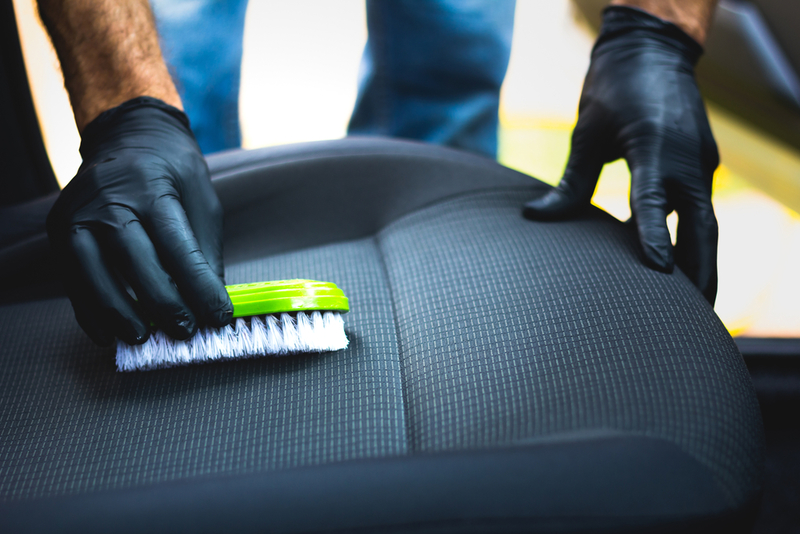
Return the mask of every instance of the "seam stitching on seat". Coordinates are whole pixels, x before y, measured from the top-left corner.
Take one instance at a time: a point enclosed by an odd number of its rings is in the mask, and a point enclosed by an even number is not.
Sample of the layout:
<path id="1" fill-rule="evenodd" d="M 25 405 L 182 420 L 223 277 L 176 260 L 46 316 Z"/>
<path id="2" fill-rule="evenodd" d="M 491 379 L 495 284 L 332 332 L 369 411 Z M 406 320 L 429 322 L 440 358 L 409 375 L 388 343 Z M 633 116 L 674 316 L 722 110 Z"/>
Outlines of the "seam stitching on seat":
<path id="1" fill-rule="evenodd" d="M 376 234 L 386 231 L 398 223 L 406 219 L 416 215 L 432 207 L 437 207 L 449 203 L 469 198 L 495 194 L 530 191 L 531 186 L 504 186 L 500 187 L 494 186 L 488 186 L 477 189 L 455 193 L 435 199 L 416 207 L 392 220 L 376 231 Z M 520 215 L 523 209 L 520 206 Z"/>
<path id="2" fill-rule="evenodd" d="M 236 260 L 226 264 L 229 267 L 251 261 L 259 256 L 258 254 L 266 254 L 270 255 L 287 253 L 314 247 L 323 246 L 365 239 L 377 239 L 378 234 L 387 231 L 400 222 L 432 207 L 437 206 L 467 198 L 483 196 L 489 194 L 531 191 L 531 186 L 487 186 L 480 189 L 465 191 L 444 196 L 418 206 L 377 228 L 369 229 L 360 234 L 317 244 L 303 245 L 297 248 L 288 248 L 266 252 L 261 252 L 251 257 Z M 520 204 L 520 215 L 522 209 Z"/>
<path id="3" fill-rule="evenodd" d="M 386 278 L 390 301 L 391 310 L 396 334 L 398 354 L 398 362 L 400 367 L 401 397 L 403 412 L 403 418 L 406 441 L 407 453 L 409 454 L 415 451 L 412 428 L 410 422 L 405 367 L 399 325 L 393 287 L 378 233 L 373 238 L 379 258 L 382 270 Z"/>
<path id="4" fill-rule="evenodd" d="M 332 148 L 330 152 L 301 157 L 297 157 L 297 154 L 291 154 L 278 156 L 272 161 L 266 163 L 262 160 L 240 162 L 225 167 L 214 169 L 212 180 L 226 177 L 232 173 L 245 172 L 279 165 L 311 162 L 315 162 L 327 159 L 334 159 L 339 160 L 349 158 L 359 158 L 377 156 L 416 159 L 424 159 L 451 163 L 455 162 L 459 163 L 464 159 L 464 155 L 456 154 L 449 154 L 445 155 L 435 154 L 404 153 L 399 154 L 389 149 L 384 149 L 372 151 L 368 149 L 359 149 L 349 152 L 339 149 L 334 152 Z M 503 165 L 493 160 L 481 158 L 471 154 L 466 154 L 469 161 L 464 166 L 484 166 L 494 171 L 498 168 L 524 175 L 524 173 Z"/>

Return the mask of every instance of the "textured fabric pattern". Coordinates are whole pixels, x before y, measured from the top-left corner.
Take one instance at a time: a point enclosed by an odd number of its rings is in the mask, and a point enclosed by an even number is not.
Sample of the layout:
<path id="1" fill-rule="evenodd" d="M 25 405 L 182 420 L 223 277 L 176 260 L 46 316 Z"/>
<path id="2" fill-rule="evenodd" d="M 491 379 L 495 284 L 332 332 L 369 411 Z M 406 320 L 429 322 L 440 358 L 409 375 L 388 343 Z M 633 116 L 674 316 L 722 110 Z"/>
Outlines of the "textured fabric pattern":
<path id="1" fill-rule="evenodd" d="M 748 373 L 730 337 L 708 304 L 679 271 L 669 276 L 645 268 L 638 259 L 634 235 L 626 235 L 619 223 L 608 216 L 589 221 L 533 224 L 518 213 L 526 194 L 498 192 L 460 198 L 408 216 L 384 230 L 379 239 L 395 301 L 405 382 L 410 436 L 414 450 L 425 451 L 488 447 L 526 441 L 558 433 L 593 429 L 618 430 L 670 440 L 710 469 L 735 503 L 757 484 L 760 437 L 758 410 Z"/>
<path id="2" fill-rule="evenodd" d="M 385 278 L 374 240 L 370 239 L 238 265 L 227 272 L 228 283 L 304 277 L 335 281 L 349 297 L 353 310 L 345 316 L 350 348 L 338 353 L 302 357 L 267 358 L 131 374 L 115 373 L 113 349 L 98 349 L 78 328 L 66 299 L 0 307 L 0 357 L 4 370 L 0 377 L 0 498 L 10 499 L 128 487 L 194 476 L 262 471 L 366 457 L 395 455 L 407 452 L 397 343 Z"/>
<path id="3" fill-rule="evenodd" d="M 344 317 L 351 348 L 331 355 L 242 361 L 134 374 L 114 373 L 113 350 L 95 349 L 74 322 L 66 299 L 0 307 L 0 481 L 0 498 L 13 499 L 127 487 L 211 474 L 259 472 L 360 458 L 531 443 L 562 434 L 621 432 L 667 439 L 709 468 L 734 505 L 751 496 L 758 486 L 761 429 L 756 402 L 742 358 L 712 310 L 682 274 L 666 275 L 647 270 L 638 260 L 634 236 L 608 216 L 564 223 L 532 223 L 521 218 L 520 205 L 531 193 L 517 188 L 457 196 L 421 209 L 388 225 L 376 237 L 263 258 L 228 268 L 227 283 L 298 277 L 332 280 L 349 295 L 352 311 Z"/>

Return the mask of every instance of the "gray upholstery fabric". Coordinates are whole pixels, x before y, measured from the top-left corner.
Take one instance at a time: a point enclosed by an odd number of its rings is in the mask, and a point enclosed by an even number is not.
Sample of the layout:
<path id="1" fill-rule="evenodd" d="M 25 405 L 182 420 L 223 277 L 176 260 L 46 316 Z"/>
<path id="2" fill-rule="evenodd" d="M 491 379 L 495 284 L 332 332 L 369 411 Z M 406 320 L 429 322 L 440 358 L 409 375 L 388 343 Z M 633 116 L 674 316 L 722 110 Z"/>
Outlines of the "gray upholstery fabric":
<path id="1" fill-rule="evenodd" d="M 273 220 L 258 199 L 269 197 L 270 207 L 299 205 L 319 171 L 313 146 L 294 159 L 271 158 L 269 151 L 242 155 L 250 161 L 244 170 L 211 161 L 226 208 L 236 199 L 237 242 L 226 274 L 228 284 L 299 276 L 335 281 L 350 297 L 352 311 L 344 317 L 351 347 L 340 353 L 213 364 L 134 374 L 115 374 L 111 350 L 95 348 L 77 327 L 65 298 L 0 305 L 0 498 L 10 500 L 138 487 L 205 476 L 268 472 L 358 459 L 541 444 L 605 435 L 655 438 L 672 444 L 706 468 L 733 510 L 756 498 L 763 459 L 760 414 L 747 371 L 732 339 L 704 300 L 680 272 L 668 275 L 651 271 L 639 262 L 635 236 L 622 224 L 595 209 L 582 220 L 560 223 L 534 223 L 521 218 L 520 205 L 543 185 L 497 165 L 453 152 L 399 143 L 403 158 L 394 157 L 392 143 L 360 151 L 342 163 L 344 169 L 381 168 L 389 191 L 403 191 L 400 208 L 377 184 L 361 208 L 350 199 L 363 193 L 370 176 L 345 173 L 326 151 L 325 164 L 338 181 L 325 198 L 339 216 L 330 218 L 325 204 L 298 214 L 298 227 L 289 228 L 282 217 Z"/>
<path id="2" fill-rule="evenodd" d="M 412 449 L 422 451 L 488 447 L 523 442 L 554 434 L 591 429 L 618 430 L 672 441 L 708 467 L 723 485 L 732 503 L 740 501 L 759 479 L 757 455 L 742 455 L 742 450 L 755 451 L 760 447 L 760 432 L 742 421 L 759 421 L 750 379 L 733 342 L 715 314 L 682 274 L 666 275 L 644 268 L 637 256 L 634 236 L 625 233 L 621 224 L 606 216 L 577 222 L 533 224 L 520 216 L 519 207 L 530 193 L 496 191 L 463 196 L 407 216 L 380 233 L 396 310 Z"/>
<path id="3" fill-rule="evenodd" d="M 358 458 L 404 454 L 407 448 L 396 335 L 385 277 L 374 241 L 369 239 L 234 266 L 228 276 L 230 283 L 305 276 L 338 281 L 354 304 L 346 319 L 351 346 L 347 351 L 329 354 L 248 361 L 191 367 L 172 371 L 128 374 L 115 373 L 112 350 L 94 347 L 74 321 L 69 303 L 64 299 L 18 304 L 0 309 L 2 363 L 5 371 L 1 373 L 2 419 L 0 446 L 0 496 L 15 499 L 127 487 L 201 475 L 255 472 Z"/>

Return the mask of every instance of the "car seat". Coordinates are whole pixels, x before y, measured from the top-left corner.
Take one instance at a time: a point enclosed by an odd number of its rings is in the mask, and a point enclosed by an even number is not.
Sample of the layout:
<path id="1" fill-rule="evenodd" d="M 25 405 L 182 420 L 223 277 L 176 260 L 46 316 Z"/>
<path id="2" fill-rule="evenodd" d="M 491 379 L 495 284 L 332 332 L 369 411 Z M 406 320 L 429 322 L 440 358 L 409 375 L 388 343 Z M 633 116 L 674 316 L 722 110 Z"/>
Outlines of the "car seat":
<path id="1" fill-rule="evenodd" d="M 225 213 L 226 283 L 301 277 L 335 281 L 350 297 L 351 311 L 344 317 L 351 347 L 341 352 L 236 361 L 137 373 L 116 373 L 113 348 L 96 348 L 77 326 L 68 300 L 44 281 L 0 292 L 0 473 L 0 529 L 6 532 L 395 532 L 749 532 L 758 501 L 763 463 L 763 434 L 757 401 L 741 354 L 712 309 L 682 273 L 662 274 L 641 265 L 635 231 L 595 208 L 569 222 L 530 222 L 521 217 L 521 204 L 550 186 L 486 159 L 450 149 L 397 140 L 349 139 L 220 154 L 207 158 Z M 21 253 L 0 253 L 0 261 L 29 272 L 48 261 L 41 237 Z"/>

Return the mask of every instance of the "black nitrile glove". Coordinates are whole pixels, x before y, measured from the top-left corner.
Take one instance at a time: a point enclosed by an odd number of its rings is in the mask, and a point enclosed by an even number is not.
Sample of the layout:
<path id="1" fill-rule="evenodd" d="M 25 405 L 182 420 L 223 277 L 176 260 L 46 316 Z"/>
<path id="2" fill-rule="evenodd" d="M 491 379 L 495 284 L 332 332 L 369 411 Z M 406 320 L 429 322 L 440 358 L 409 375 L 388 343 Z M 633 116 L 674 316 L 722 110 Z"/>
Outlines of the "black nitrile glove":
<path id="1" fill-rule="evenodd" d="M 79 324 L 96 343 L 107 346 L 117 337 L 131 345 L 147 341 L 150 321 L 173 338 L 186 339 L 196 331 L 199 323 L 222 327 L 231 321 L 232 305 L 223 284 L 222 239 L 222 208 L 211 185 L 208 168 L 191 131 L 185 114 L 157 99 L 141 96 L 105 112 L 88 125 L 83 132 L 81 150 L 83 162 L 75 178 L 65 187 L 48 216 L 47 231 Z M 126 283 L 135 292 L 136 300 L 126 292 Z"/>
<path id="2" fill-rule="evenodd" d="M 717 287 L 716 259 L 718 228 L 711 201 L 712 177 L 719 162 L 717 149 L 694 77 L 694 66 L 702 52 L 700 45 L 676 26 L 634 8 L 610 7 L 605 10 L 602 30 L 595 46 L 580 102 L 578 122 L 572 136 L 572 149 L 564 175 L 557 188 L 525 204 L 524 217 L 537 220 L 555 220 L 576 215 L 588 206 L 603 165 L 622 157 L 626 159 L 632 175 L 631 194 L 632 222 L 636 223 L 645 263 L 656 271 L 671 272 L 675 262 L 713 305 Z M 679 229 L 674 253 L 665 219 L 674 210 L 679 214 Z"/>

